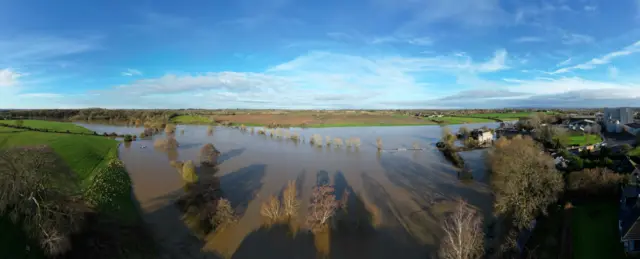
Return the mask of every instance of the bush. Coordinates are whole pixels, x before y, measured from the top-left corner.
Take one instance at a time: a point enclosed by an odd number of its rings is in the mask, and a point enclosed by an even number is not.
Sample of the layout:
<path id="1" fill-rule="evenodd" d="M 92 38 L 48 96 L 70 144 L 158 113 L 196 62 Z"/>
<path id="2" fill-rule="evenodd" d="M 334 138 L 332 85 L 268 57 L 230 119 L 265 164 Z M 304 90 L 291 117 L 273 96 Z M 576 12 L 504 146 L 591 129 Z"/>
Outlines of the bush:
<path id="1" fill-rule="evenodd" d="M 342 139 L 340 138 L 334 138 L 333 142 L 335 146 L 339 148 L 340 146 L 341 148 L 344 144 Z"/>
<path id="2" fill-rule="evenodd" d="M 161 149 L 169 150 L 176 149 L 179 145 L 175 138 L 169 137 L 168 137 L 164 139 L 159 139 L 155 140 L 154 145 L 154 147 Z"/>
<path id="3" fill-rule="evenodd" d="M 322 140 L 323 140 L 321 136 L 318 134 L 313 134 L 310 140 L 309 141 L 310 144 L 315 145 L 319 147 L 323 146 Z"/>
<path id="4" fill-rule="evenodd" d="M 330 136 L 326 136 L 325 139 L 326 145 L 329 146 L 331 145 L 331 138 Z"/>
<path id="5" fill-rule="evenodd" d="M 383 145 L 382 141 L 380 137 L 378 137 L 376 141 L 376 145 L 379 152 L 380 151 L 383 149 Z"/>
<path id="6" fill-rule="evenodd" d="M 209 143 L 203 146 L 200 151 L 200 160 L 201 164 L 211 166 L 215 166 L 217 163 L 218 157 L 220 153 L 214 146 L 213 144 Z"/>
<path id="7" fill-rule="evenodd" d="M 622 146 L 621 144 L 620 150 L 622 154 L 626 154 L 633 148 L 628 144 L 623 144 Z"/>
<path id="8" fill-rule="evenodd" d="M 116 201 L 124 199 L 130 199 L 131 191 L 131 181 L 122 162 L 116 159 L 109 161 L 106 167 L 100 169 L 94 176 L 89 187 L 85 191 L 85 196 L 89 204 L 93 207 L 95 207 L 104 212 L 112 213 L 121 209 Z"/>
<path id="9" fill-rule="evenodd" d="M 176 129 L 176 126 L 173 124 L 167 124 L 164 129 L 165 133 L 170 134 L 175 133 Z"/>
<path id="10" fill-rule="evenodd" d="M 620 185 L 628 180 L 628 177 L 622 174 L 615 173 L 609 169 L 603 168 L 597 168 L 593 169 L 586 169 L 581 171 L 571 172 L 568 177 L 567 184 L 567 189 L 580 196 L 599 197 L 614 195 L 618 189 Z"/>
<path id="11" fill-rule="evenodd" d="M 183 165 L 182 170 L 182 177 L 185 182 L 192 184 L 197 182 L 198 181 L 198 177 L 196 173 L 195 167 L 192 161 L 191 160 L 187 160 Z"/>
<path id="12" fill-rule="evenodd" d="M 124 140 L 125 142 L 129 142 L 133 141 L 133 137 L 130 135 L 128 134 L 124 136 Z"/>

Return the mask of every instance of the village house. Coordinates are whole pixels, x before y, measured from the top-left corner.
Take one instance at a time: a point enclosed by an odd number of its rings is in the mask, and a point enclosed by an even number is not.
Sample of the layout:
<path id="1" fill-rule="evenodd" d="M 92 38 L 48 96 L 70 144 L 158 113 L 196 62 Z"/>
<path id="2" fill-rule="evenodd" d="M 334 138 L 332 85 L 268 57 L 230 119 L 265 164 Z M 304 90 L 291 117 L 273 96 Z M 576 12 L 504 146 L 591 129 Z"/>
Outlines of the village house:
<path id="1" fill-rule="evenodd" d="M 632 174 L 632 178 L 630 183 L 622 188 L 620 203 L 619 228 L 620 234 L 620 241 L 623 243 L 625 252 L 634 254 L 640 252 L 640 207 L 638 203 L 640 195 L 640 180 L 639 182 L 640 169 L 636 168 Z"/>
<path id="2" fill-rule="evenodd" d="M 487 131 L 480 129 L 474 129 L 476 130 L 471 131 L 470 136 L 480 144 L 485 144 L 490 143 L 493 141 L 493 137 L 494 137 L 492 132 L 487 130 Z"/>

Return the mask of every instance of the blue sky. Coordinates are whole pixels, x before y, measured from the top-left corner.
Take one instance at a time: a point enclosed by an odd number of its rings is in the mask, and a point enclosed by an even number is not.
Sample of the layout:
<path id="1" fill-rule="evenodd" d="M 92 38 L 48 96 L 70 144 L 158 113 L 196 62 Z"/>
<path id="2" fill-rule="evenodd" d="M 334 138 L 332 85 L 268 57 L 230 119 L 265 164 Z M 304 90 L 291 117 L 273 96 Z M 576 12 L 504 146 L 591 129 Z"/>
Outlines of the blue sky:
<path id="1" fill-rule="evenodd" d="M 78 0 L 58 1 L 0 0 L 0 108 L 303 108 L 467 108 L 640 106 L 640 0 L 526 0 L 349 0 L 302 1 L 286 0 L 180 1 L 138 1 L 126 0 L 92 1 Z"/>

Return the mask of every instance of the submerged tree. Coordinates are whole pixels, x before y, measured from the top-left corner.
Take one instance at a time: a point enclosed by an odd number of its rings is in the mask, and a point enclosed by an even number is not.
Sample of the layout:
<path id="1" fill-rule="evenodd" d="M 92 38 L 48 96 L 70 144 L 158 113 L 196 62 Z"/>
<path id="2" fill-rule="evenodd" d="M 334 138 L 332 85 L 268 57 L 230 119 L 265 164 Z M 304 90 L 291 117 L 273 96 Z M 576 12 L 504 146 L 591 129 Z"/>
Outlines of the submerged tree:
<path id="1" fill-rule="evenodd" d="M 333 187 L 328 185 L 315 186 L 312 194 L 307 216 L 307 225 L 314 231 L 321 231 L 329 224 L 329 219 L 333 216 L 340 205 L 340 202 L 336 198 Z"/>
<path id="2" fill-rule="evenodd" d="M 203 146 L 200 151 L 200 160 L 201 164 L 208 166 L 215 166 L 217 163 L 218 157 L 221 153 L 216 149 L 214 145 L 210 143 L 208 143 Z"/>
<path id="3" fill-rule="evenodd" d="M 224 198 L 220 198 L 217 202 L 216 210 L 214 214 L 211 219 L 211 224 L 215 230 L 220 230 L 237 221 L 237 217 L 233 208 L 229 200 Z"/>
<path id="4" fill-rule="evenodd" d="M 275 196 L 271 195 L 268 200 L 268 201 L 262 203 L 260 212 L 262 216 L 263 216 L 269 220 L 269 221 L 274 222 L 280 219 L 282 214 L 280 202 Z"/>
<path id="5" fill-rule="evenodd" d="M 378 137 L 376 141 L 376 145 L 379 152 L 380 151 L 383 149 L 383 145 L 382 141 L 380 137 Z"/>
<path id="6" fill-rule="evenodd" d="M 191 160 L 187 160 L 183 165 L 182 170 L 182 177 L 184 181 L 191 184 L 195 183 L 198 181 L 198 177 L 196 173 L 194 164 Z"/>
<path id="7" fill-rule="evenodd" d="M 283 208 L 283 212 L 284 216 L 290 217 L 294 217 L 297 215 L 300 204 L 300 202 L 298 199 L 298 195 L 295 181 L 288 181 L 287 186 L 283 192 L 283 203 L 282 201 Z"/>
<path id="8" fill-rule="evenodd" d="M 454 211 L 445 221 L 443 228 L 445 234 L 443 238 L 440 252 L 443 259 L 474 259 L 481 258 L 484 253 L 483 248 L 484 239 L 482 227 L 482 219 L 480 215 L 463 200 L 459 200 Z"/>

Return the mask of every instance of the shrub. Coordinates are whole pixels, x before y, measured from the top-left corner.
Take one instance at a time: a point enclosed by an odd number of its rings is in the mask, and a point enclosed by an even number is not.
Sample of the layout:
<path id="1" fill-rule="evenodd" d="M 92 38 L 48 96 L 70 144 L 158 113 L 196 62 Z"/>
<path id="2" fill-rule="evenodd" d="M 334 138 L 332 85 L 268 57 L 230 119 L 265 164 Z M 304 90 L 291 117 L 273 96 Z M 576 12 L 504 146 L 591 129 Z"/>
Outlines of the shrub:
<path id="1" fill-rule="evenodd" d="M 183 165 L 182 170 L 182 177 L 185 182 L 192 184 L 197 182 L 198 181 L 198 177 L 196 173 L 195 167 L 192 161 L 191 160 L 187 160 Z"/>
<path id="2" fill-rule="evenodd" d="M 164 129 L 165 133 L 170 134 L 175 133 L 176 129 L 176 126 L 173 124 L 166 124 L 165 128 Z"/>
<path id="3" fill-rule="evenodd" d="M 352 139 L 351 137 L 351 141 L 352 145 L 356 148 L 359 148 L 361 144 L 361 142 L 359 138 L 353 137 Z"/>
<path id="4" fill-rule="evenodd" d="M 213 134 L 214 128 L 213 126 L 209 125 L 207 129 L 207 135 L 211 136 Z"/>
<path id="5" fill-rule="evenodd" d="M 240 130 L 243 131 L 247 131 L 247 129 L 245 125 L 243 124 L 240 125 Z"/>
<path id="6" fill-rule="evenodd" d="M 260 135 L 266 135 L 266 133 L 264 129 L 260 129 L 256 132 Z"/>
<path id="7" fill-rule="evenodd" d="M 251 130 L 251 134 L 254 134 L 255 132 L 255 128 L 252 127 Z"/>
<path id="8" fill-rule="evenodd" d="M 621 154 L 626 154 L 633 148 L 628 144 L 623 144 L 622 146 L 621 144 L 620 151 L 623 153 Z"/>
<path id="9" fill-rule="evenodd" d="M 288 181 L 287 186 L 283 192 L 283 203 L 282 201 L 283 209 L 283 215 L 289 217 L 293 217 L 297 215 L 300 204 L 298 197 L 296 186 L 296 181 Z"/>
<path id="10" fill-rule="evenodd" d="M 154 147 L 161 149 L 169 150 L 176 149 L 179 145 L 175 138 L 171 137 L 168 137 L 164 139 L 159 139 L 155 140 L 154 145 Z"/>
<path id="11" fill-rule="evenodd" d="M 292 133 L 290 137 L 290 139 L 296 142 L 298 142 L 300 139 L 300 137 L 298 133 Z"/>
<path id="12" fill-rule="evenodd" d="M 137 140 L 137 136 L 136 135 L 132 135 L 132 138 L 134 141 Z"/>
<path id="13" fill-rule="evenodd" d="M 568 177 L 567 184 L 567 189 L 585 196 L 602 197 L 606 195 L 614 195 L 619 188 L 620 184 L 625 183 L 628 179 L 626 175 L 615 173 L 607 168 L 597 168 L 593 169 L 585 169 L 581 171 L 571 172 Z"/>
<path id="14" fill-rule="evenodd" d="M 463 126 L 459 128 L 458 133 L 460 135 L 464 138 L 467 138 L 469 136 L 470 130 L 465 126 Z"/>
<path id="15" fill-rule="evenodd" d="M 131 135 L 128 134 L 124 136 L 124 140 L 125 142 L 129 142 L 133 141 L 133 139 Z"/>
<path id="16" fill-rule="evenodd" d="M 331 145 L 331 138 L 330 136 L 326 136 L 325 139 L 326 145 L 329 146 Z"/>
<path id="17" fill-rule="evenodd" d="M 282 211 L 281 210 L 280 202 L 275 196 L 271 195 L 268 200 L 268 201 L 262 203 L 260 212 L 262 216 L 264 216 L 268 220 L 272 222 L 274 222 L 280 219 Z"/>
<path id="18" fill-rule="evenodd" d="M 380 151 L 383 149 L 383 145 L 382 141 L 380 137 L 378 137 L 376 141 L 376 145 L 379 152 Z"/>
<path id="19" fill-rule="evenodd" d="M 213 144 L 209 143 L 203 146 L 200 151 L 200 160 L 201 164 L 206 165 L 213 166 L 217 164 L 217 160 L 220 153 L 214 146 Z"/>
<path id="20" fill-rule="evenodd" d="M 122 162 L 116 159 L 113 159 L 107 163 L 106 167 L 100 169 L 94 176 L 89 187 L 85 191 L 84 195 L 90 205 L 97 208 L 102 211 L 111 213 L 120 209 L 117 200 L 130 199 L 131 191 L 131 181 Z"/>
<path id="21" fill-rule="evenodd" d="M 178 169 L 179 173 L 182 174 L 182 170 L 184 163 L 182 161 L 178 161 L 172 160 L 171 162 L 170 160 L 170 165 L 175 168 Z"/>
<path id="22" fill-rule="evenodd" d="M 334 138 L 333 142 L 336 147 L 342 147 L 344 144 L 342 139 L 340 138 Z"/>
<path id="23" fill-rule="evenodd" d="M 146 134 L 143 132 L 140 133 L 140 138 L 142 138 L 146 137 Z"/>
<path id="24" fill-rule="evenodd" d="M 313 134 L 310 140 L 309 139 L 310 144 L 315 145 L 319 147 L 323 146 L 322 139 L 322 137 L 318 134 Z"/>

